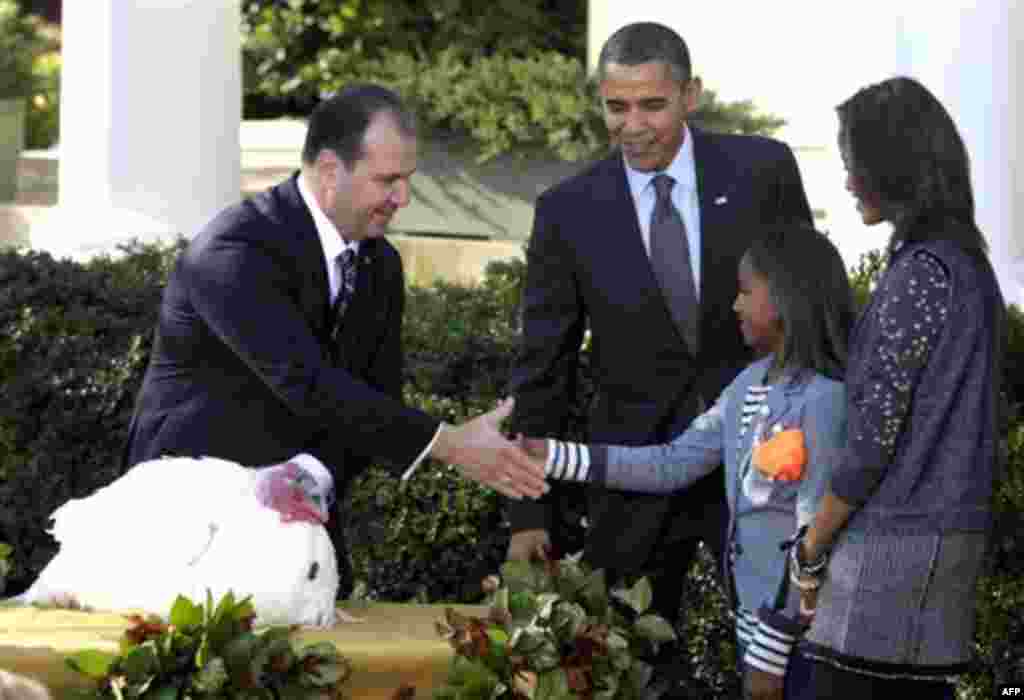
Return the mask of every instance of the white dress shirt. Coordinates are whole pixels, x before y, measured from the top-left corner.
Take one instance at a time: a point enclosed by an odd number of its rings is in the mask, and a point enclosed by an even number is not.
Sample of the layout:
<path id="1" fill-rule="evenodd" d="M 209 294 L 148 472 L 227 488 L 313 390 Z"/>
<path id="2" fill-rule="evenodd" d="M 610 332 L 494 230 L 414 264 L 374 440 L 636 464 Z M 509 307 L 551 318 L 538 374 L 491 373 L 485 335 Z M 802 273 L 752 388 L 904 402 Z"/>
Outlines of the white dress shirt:
<path id="1" fill-rule="evenodd" d="M 336 258 L 347 248 L 352 250 L 354 255 L 358 257 L 360 242 L 356 241 L 347 242 L 339 231 L 320 208 L 305 180 L 305 176 L 300 174 L 298 178 L 298 187 L 301 198 L 311 213 L 323 250 L 329 289 L 329 302 L 333 305 L 341 286 L 341 272 Z"/>
<path id="2" fill-rule="evenodd" d="M 329 301 L 332 305 L 338 294 L 341 286 L 341 270 L 335 259 L 348 247 L 358 257 L 360 241 L 346 242 L 337 228 L 320 208 L 318 203 L 307 185 L 304 174 L 298 175 L 298 187 L 301 198 L 311 213 L 323 250 L 329 287 Z M 409 479 L 433 447 L 443 427 L 442 423 L 431 440 L 413 463 L 402 475 L 402 480 Z"/>
<path id="3" fill-rule="evenodd" d="M 624 158 L 627 180 L 635 205 L 645 249 L 650 256 L 650 222 L 656 203 L 656 194 L 653 182 L 655 176 L 663 173 L 673 177 L 675 184 L 671 191 L 671 198 L 686 227 L 693 277 L 699 301 L 700 293 L 701 248 L 700 212 L 692 138 L 689 128 L 684 125 L 684 140 L 674 159 L 663 172 L 642 172 L 632 169 Z"/>

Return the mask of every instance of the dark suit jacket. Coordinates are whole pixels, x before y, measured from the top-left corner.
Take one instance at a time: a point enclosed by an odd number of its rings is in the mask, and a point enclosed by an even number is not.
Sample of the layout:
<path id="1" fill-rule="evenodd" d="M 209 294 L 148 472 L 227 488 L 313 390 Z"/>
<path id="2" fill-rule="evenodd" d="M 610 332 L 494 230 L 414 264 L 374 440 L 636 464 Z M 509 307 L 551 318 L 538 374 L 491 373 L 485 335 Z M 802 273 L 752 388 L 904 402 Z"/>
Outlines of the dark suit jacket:
<path id="1" fill-rule="evenodd" d="M 126 448 L 126 466 L 164 455 L 217 456 L 248 465 L 273 464 L 302 451 L 313 453 L 333 471 L 338 494 L 372 456 L 392 462 L 396 471 L 407 468 L 430 441 L 439 424 L 435 419 L 399 404 L 402 362 L 400 335 L 404 298 L 403 272 L 399 253 L 383 238 L 361 243 L 356 291 L 339 336 L 338 362 L 332 361 L 329 296 L 324 253 L 309 209 L 302 203 L 295 177 L 221 213 L 198 234 L 177 261 L 164 294 L 153 352 L 138 398 Z"/>
<path id="2" fill-rule="evenodd" d="M 524 298 L 524 347 L 512 380 L 517 403 L 512 429 L 530 436 L 562 436 L 574 394 L 579 347 L 586 327 L 591 328 L 591 361 L 597 393 L 589 414 L 590 441 L 631 445 L 667 442 L 686 427 L 698 411 L 700 400 L 710 404 L 750 359 L 732 308 L 737 292 L 737 268 L 752 231 L 762 223 L 795 218 L 810 223 L 811 215 L 794 157 L 785 144 L 761 137 L 710 134 L 691 127 L 701 216 L 700 349 L 695 358 L 673 322 L 646 253 L 621 154 L 617 152 L 540 195 L 536 206 L 534 226 L 527 253 L 528 270 Z M 589 488 L 586 558 L 594 565 L 634 572 L 642 568 L 665 533 L 670 497 L 633 494 Z M 512 530 L 552 527 L 551 495 L 540 502 L 510 502 Z M 691 489 L 690 518 L 701 521 L 705 505 L 724 504 L 720 469 Z"/>

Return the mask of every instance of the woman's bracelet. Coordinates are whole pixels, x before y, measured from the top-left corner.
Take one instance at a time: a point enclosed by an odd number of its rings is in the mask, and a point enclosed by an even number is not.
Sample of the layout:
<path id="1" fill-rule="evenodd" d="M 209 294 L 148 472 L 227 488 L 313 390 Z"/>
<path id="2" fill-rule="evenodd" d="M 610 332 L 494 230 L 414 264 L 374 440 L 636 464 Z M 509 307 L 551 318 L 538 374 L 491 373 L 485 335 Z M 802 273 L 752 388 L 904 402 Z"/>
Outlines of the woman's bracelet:
<path id="1" fill-rule="evenodd" d="M 803 562 L 801 554 L 801 547 L 808 528 L 805 524 L 798 531 L 795 536 L 781 545 L 783 549 L 789 549 L 789 561 L 790 579 L 800 590 L 815 590 L 820 587 L 824 572 L 828 564 L 829 556 L 827 551 L 823 553 L 812 562 Z"/>

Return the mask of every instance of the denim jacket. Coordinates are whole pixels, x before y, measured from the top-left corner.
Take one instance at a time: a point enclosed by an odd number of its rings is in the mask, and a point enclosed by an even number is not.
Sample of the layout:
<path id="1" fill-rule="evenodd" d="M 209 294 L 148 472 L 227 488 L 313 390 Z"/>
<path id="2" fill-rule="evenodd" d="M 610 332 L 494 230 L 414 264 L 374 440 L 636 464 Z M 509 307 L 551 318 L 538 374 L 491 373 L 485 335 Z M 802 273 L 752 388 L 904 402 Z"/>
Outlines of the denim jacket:
<path id="1" fill-rule="evenodd" d="M 762 384 L 773 357 L 769 356 L 750 365 L 724 390 L 714 405 L 669 444 L 637 447 L 591 446 L 592 479 L 609 487 L 659 494 L 685 488 L 723 462 L 730 513 L 727 538 L 739 605 L 762 615 L 777 611 L 795 621 L 797 597 L 791 590 L 784 601 L 777 598 L 786 576 L 785 554 L 779 544 L 792 537 L 800 525 L 810 522 L 827 487 L 833 466 L 841 453 L 845 439 L 845 389 L 843 383 L 807 371 L 773 384 L 760 411 L 740 438 L 744 402 L 749 386 Z M 773 434 L 776 429 L 798 428 L 803 431 L 807 457 L 803 476 L 799 481 L 781 482 L 765 478 L 750 464 L 755 438 Z"/>

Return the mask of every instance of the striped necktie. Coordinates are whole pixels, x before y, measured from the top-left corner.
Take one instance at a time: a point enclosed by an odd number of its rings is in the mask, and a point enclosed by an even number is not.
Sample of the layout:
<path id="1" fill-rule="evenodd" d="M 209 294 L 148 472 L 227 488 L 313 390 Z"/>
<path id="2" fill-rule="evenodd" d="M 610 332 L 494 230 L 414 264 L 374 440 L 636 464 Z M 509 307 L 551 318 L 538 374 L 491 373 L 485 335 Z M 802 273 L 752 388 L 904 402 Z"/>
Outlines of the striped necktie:
<path id="1" fill-rule="evenodd" d="M 354 296 L 357 273 L 357 256 L 351 248 L 345 248 L 335 259 L 339 269 L 341 282 L 338 293 L 333 303 L 331 317 L 333 324 L 331 334 L 332 341 L 336 342 L 341 328 L 344 316 Z"/>

